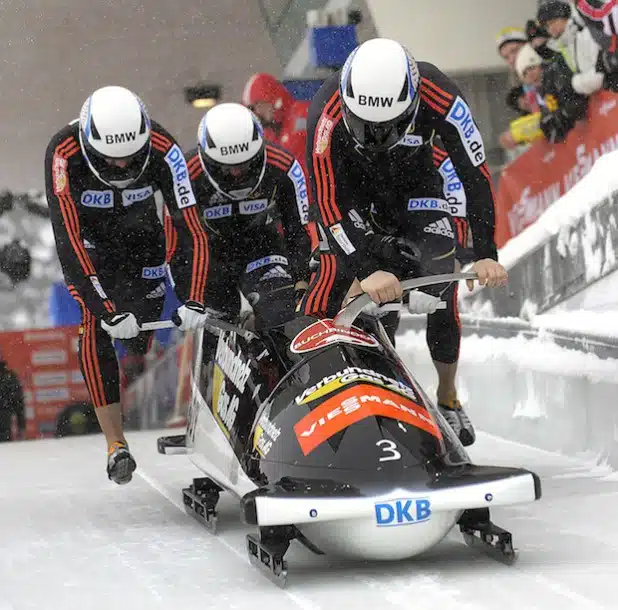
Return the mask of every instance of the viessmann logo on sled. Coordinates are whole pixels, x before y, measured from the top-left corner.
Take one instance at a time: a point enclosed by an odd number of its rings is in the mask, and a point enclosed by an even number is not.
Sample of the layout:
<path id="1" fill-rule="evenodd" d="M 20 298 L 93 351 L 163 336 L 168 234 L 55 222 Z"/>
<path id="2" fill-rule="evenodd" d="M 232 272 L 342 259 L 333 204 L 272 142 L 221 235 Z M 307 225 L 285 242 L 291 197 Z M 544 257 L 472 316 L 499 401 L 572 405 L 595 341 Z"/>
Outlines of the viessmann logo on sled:
<path id="1" fill-rule="evenodd" d="M 341 392 L 323 403 L 309 413 L 293 427 L 303 454 L 307 455 L 336 434 L 367 417 L 378 416 L 390 418 L 409 424 L 425 431 L 439 439 L 443 438 L 440 430 L 426 409 L 408 399 L 386 389 L 366 384 L 359 384 Z"/>
<path id="2" fill-rule="evenodd" d="M 323 319 L 309 326 L 301 331 L 293 340 L 290 346 L 290 350 L 294 353 L 303 353 L 317 350 L 336 343 L 346 343 L 363 346 L 372 347 L 376 347 L 380 344 L 374 337 L 355 327 L 347 328 L 340 328 L 335 326 L 332 319 Z"/>

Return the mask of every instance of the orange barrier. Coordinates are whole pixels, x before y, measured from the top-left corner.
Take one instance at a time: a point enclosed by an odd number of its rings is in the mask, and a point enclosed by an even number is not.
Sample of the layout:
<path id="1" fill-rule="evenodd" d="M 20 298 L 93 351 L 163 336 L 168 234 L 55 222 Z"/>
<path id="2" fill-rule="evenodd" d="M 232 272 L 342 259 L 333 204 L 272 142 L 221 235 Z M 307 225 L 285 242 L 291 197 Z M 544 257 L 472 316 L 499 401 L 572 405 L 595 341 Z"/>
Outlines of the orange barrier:
<path id="1" fill-rule="evenodd" d="M 0 351 L 8 366 L 18 375 L 24 391 L 26 418 L 26 437 L 30 439 L 50 437 L 55 434 L 57 417 L 63 408 L 74 401 L 90 401 L 80 369 L 77 352 L 78 326 L 53 328 L 0 333 Z"/>
<path id="2" fill-rule="evenodd" d="M 537 220 L 542 213 L 588 173 L 596 160 L 602 155 L 618 148 L 618 94 L 602 91 L 590 98 L 587 120 L 579 122 L 563 143 L 551 145 L 544 139 L 539 139 L 524 153 L 505 168 L 500 177 L 496 206 L 496 243 L 500 249 L 508 240 L 522 232 L 525 228 Z"/>

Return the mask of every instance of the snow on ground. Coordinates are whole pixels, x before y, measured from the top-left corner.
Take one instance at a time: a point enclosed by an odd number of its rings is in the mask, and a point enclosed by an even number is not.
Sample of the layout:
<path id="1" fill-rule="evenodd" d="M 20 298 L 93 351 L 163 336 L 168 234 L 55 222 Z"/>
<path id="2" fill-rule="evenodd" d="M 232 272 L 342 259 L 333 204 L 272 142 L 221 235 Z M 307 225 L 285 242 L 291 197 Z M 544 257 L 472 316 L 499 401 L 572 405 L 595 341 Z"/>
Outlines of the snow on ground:
<path id="1" fill-rule="evenodd" d="M 155 452 L 156 431 L 130 434 L 129 439 L 140 466 L 132 484 L 119 488 L 106 480 L 103 441 L 99 436 L 0 445 L 0 463 L 12 465 L 0 470 L 0 607 L 21 610 L 36 608 L 69 610 L 106 609 L 119 603 L 132 610 L 195 607 L 242 609 L 256 606 L 310 610 L 328 610 L 339 607 L 391 609 L 409 608 L 421 601 L 424 610 L 507 610 L 560 608 L 564 610 L 601 610 L 614 608 L 618 589 L 618 531 L 612 526 L 618 494 L 618 481 L 610 479 L 604 470 L 591 471 L 589 464 L 482 435 L 469 453 L 477 462 L 530 467 L 543 478 L 544 498 L 533 504 L 494 510 L 494 521 L 511 530 L 521 558 L 516 566 L 506 567 L 465 546 L 456 531 L 427 555 L 404 562 L 372 563 L 339 562 L 316 556 L 294 542 L 289 553 L 288 589 L 280 590 L 247 563 L 244 535 L 250 530 L 240 522 L 237 503 L 224 494 L 219 506 L 219 533 L 214 537 L 183 512 L 180 490 L 199 474 L 185 456 L 163 456 Z"/>

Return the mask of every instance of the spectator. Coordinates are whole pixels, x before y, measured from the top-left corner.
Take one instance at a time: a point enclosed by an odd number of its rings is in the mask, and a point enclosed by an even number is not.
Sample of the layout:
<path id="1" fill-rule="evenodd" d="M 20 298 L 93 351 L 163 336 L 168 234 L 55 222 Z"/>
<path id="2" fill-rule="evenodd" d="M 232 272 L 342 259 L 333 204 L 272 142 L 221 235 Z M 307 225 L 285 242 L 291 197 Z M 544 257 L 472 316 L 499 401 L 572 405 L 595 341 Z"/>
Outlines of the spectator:
<path id="1" fill-rule="evenodd" d="M 7 364 L 0 356 L 0 442 L 6 442 L 12 440 L 13 415 L 17 420 L 17 426 L 20 438 L 25 438 L 25 416 L 24 397 L 22 387 L 17 374 L 9 368 Z"/>
<path id="2" fill-rule="evenodd" d="M 542 65 L 543 61 L 540 55 L 534 49 L 530 42 L 521 47 L 516 59 L 515 66 L 516 72 L 523 84 L 520 87 L 519 95 L 516 99 L 517 106 L 522 109 L 522 117 L 511 122 L 508 130 L 500 136 L 500 143 L 506 150 L 512 150 L 521 145 L 526 145 L 538 137 L 542 137 L 543 133 L 540 128 L 541 86 Z M 510 92 L 511 97 L 514 92 Z"/>
<path id="3" fill-rule="evenodd" d="M 542 104 L 542 98 L 541 94 L 543 70 L 543 60 L 530 43 L 522 47 L 516 59 L 515 68 L 519 78 L 530 94 L 527 98 L 527 104 L 533 112 L 539 112 Z"/>
<path id="4" fill-rule="evenodd" d="M 306 126 L 307 114 L 310 102 L 296 101 L 285 85 L 268 73 L 255 73 L 247 82 L 242 93 L 242 103 L 255 113 L 264 127 L 265 138 L 284 147 L 299 161 L 305 177 L 307 176 L 306 155 L 306 147 L 307 135 Z M 318 247 L 318 235 L 315 223 L 311 220 L 306 226 L 310 238 L 312 252 Z M 305 190 L 308 201 L 311 195 L 305 181 Z"/>
<path id="5" fill-rule="evenodd" d="M 618 46 L 618 0 L 578 0 L 576 7 L 579 15 L 590 30 L 592 36 L 597 44 L 604 50 L 615 50 Z"/>
<path id="6" fill-rule="evenodd" d="M 265 73 L 255 73 L 246 83 L 242 96 L 242 103 L 253 111 L 258 117 L 264 129 L 265 139 L 278 143 L 285 116 L 293 102 L 293 98 L 287 88 L 272 75 Z"/>
<path id="7" fill-rule="evenodd" d="M 618 0 L 578 0 L 577 5 L 578 13 L 589 30 L 592 37 L 601 49 L 600 60 L 597 66 L 605 75 L 604 88 L 618 93 Z"/>
<path id="8" fill-rule="evenodd" d="M 527 96 L 523 85 L 519 84 L 508 91 L 506 98 L 506 103 L 508 107 L 521 116 L 525 116 L 534 112 Z"/>
<path id="9" fill-rule="evenodd" d="M 545 28 L 541 27 L 535 20 L 532 19 L 527 21 L 525 30 L 528 38 L 528 41 L 541 57 L 545 60 L 551 60 L 557 51 L 552 48 L 552 38 Z"/>
<path id="10" fill-rule="evenodd" d="M 293 154 L 301 163 L 306 175 L 305 159 L 306 137 L 306 120 L 309 103 L 295 100 L 285 85 L 268 73 L 256 73 L 246 83 L 242 97 L 242 103 L 253 111 L 257 115 L 265 129 L 265 138 L 281 145 Z"/>
<path id="11" fill-rule="evenodd" d="M 522 84 L 515 70 L 515 62 L 521 48 L 528 43 L 530 36 L 529 32 L 519 28 L 511 27 L 506 27 L 499 32 L 496 41 L 498 52 L 509 68 L 512 74 L 511 83 L 512 87 L 507 94 L 506 102 L 508 107 L 514 110 L 523 117 L 533 112 L 536 107 L 534 103 L 535 97 L 534 92 L 530 92 L 528 87 Z M 522 144 L 526 142 L 527 138 L 521 139 L 522 135 L 517 127 L 523 122 L 519 120 L 511 122 L 509 129 L 502 134 L 499 139 L 501 146 L 507 150 L 513 150 Z M 538 128 L 538 119 L 536 123 Z"/>
<path id="12" fill-rule="evenodd" d="M 546 139 L 551 143 L 562 142 L 578 120 L 584 118 L 586 113 L 588 104 L 586 96 L 576 93 L 572 85 L 572 73 L 563 56 L 559 55 L 548 62 L 544 62 L 538 53 L 529 44 L 521 49 L 516 61 L 516 69 L 519 76 L 526 85 L 533 87 L 536 93 L 536 102 L 540 110 L 540 127 Z"/>
<path id="13" fill-rule="evenodd" d="M 579 94 L 588 96 L 603 88 L 605 76 L 603 72 L 597 69 L 601 49 L 586 26 L 582 18 L 569 2 L 561 0 L 551 0 L 538 7 L 537 18 L 539 25 L 548 31 L 565 61 L 572 73 L 571 84 L 574 91 Z"/>
<path id="14" fill-rule="evenodd" d="M 499 54 L 514 74 L 515 72 L 515 62 L 520 49 L 524 45 L 528 42 L 528 37 L 525 31 L 519 28 L 511 27 L 506 27 L 499 32 L 496 38 L 497 49 Z"/>

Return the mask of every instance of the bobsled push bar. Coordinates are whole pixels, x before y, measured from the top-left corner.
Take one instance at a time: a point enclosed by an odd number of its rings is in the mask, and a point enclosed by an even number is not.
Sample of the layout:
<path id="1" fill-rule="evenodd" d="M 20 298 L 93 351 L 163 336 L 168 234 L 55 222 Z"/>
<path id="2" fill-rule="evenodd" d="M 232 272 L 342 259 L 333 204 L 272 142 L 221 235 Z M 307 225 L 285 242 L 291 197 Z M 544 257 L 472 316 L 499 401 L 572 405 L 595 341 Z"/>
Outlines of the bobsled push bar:
<path id="1" fill-rule="evenodd" d="M 428 276 L 402 281 L 401 286 L 404 293 L 420 287 L 469 279 L 477 279 L 477 274 L 470 272 L 460 273 L 444 274 Z M 335 318 L 335 325 L 349 328 L 362 310 L 372 304 L 369 295 L 363 294 L 343 309 Z M 250 331 L 218 319 L 214 318 L 208 321 L 206 325 L 220 330 L 233 332 L 249 340 L 256 336 Z M 140 327 L 141 331 L 154 331 L 164 329 L 178 328 L 171 319 L 144 323 Z"/>
<path id="2" fill-rule="evenodd" d="M 478 279 L 477 273 L 472 272 L 443 274 L 428 276 L 407 280 L 401 282 L 401 288 L 404 293 L 421 287 L 470 279 Z M 363 294 L 349 304 L 335 317 L 334 322 L 335 326 L 346 328 L 350 328 L 357 317 L 364 309 L 373 304 L 373 302 L 367 294 Z"/>
<path id="3" fill-rule="evenodd" d="M 233 332 L 249 340 L 255 336 L 251 331 L 244 329 L 240 327 L 215 318 L 208 320 L 207 325 L 220 330 Z M 140 328 L 141 332 L 177 328 L 177 327 L 171 319 L 169 320 L 165 320 L 142 323 Z"/>

